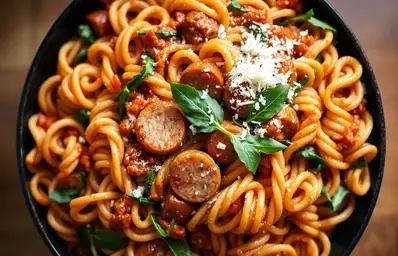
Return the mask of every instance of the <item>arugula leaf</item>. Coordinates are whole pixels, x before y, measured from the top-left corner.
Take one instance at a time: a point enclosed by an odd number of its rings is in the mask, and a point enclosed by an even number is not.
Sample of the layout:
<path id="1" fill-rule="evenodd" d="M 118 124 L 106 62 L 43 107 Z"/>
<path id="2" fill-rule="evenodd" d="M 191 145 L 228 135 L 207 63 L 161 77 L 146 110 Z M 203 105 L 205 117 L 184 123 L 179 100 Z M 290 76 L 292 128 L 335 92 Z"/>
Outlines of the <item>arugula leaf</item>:
<path id="1" fill-rule="evenodd" d="M 81 123 L 84 127 L 87 127 L 89 123 L 90 111 L 91 110 L 85 109 L 80 109 L 79 111 L 74 114 L 74 119 L 75 119 Z"/>
<path id="2" fill-rule="evenodd" d="M 177 84 L 171 83 L 171 88 L 174 99 L 178 105 L 183 111 L 185 115 L 189 122 L 199 128 L 201 132 L 209 133 L 215 131 L 217 128 L 217 124 L 221 123 L 224 119 L 224 113 L 221 107 L 217 102 L 217 101 L 209 96 L 204 99 L 201 98 L 199 92 L 194 88 L 188 85 L 182 84 Z"/>
<path id="3" fill-rule="evenodd" d="M 92 230 L 90 225 L 84 225 L 76 228 L 77 236 L 78 234 L 79 239 L 83 244 L 84 245 L 88 246 L 93 256 L 99 256 L 99 255 L 95 247 L 93 235 L 92 237 Z"/>
<path id="4" fill-rule="evenodd" d="M 74 64 L 73 65 L 75 66 L 83 62 L 87 59 L 87 49 L 85 48 L 81 49 L 76 55 L 74 60 Z"/>
<path id="5" fill-rule="evenodd" d="M 331 198 L 326 190 L 325 186 L 324 188 L 323 186 L 321 192 L 323 194 L 328 201 L 328 207 L 332 210 L 330 211 L 335 212 L 340 206 L 346 197 L 350 192 L 349 190 L 342 186 L 339 186 L 339 187 L 335 195 Z"/>
<path id="6" fill-rule="evenodd" d="M 142 196 L 141 197 L 137 197 L 132 194 L 127 194 L 125 195 L 139 202 L 140 203 L 148 205 L 156 205 L 157 202 L 154 201 Z"/>
<path id="7" fill-rule="evenodd" d="M 95 43 L 96 39 L 94 33 L 89 25 L 79 25 L 78 29 L 78 33 L 79 35 L 85 43 L 89 46 L 90 46 Z"/>
<path id="8" fill-rule="evenodd" d="M 174 240 L 170 238 L 165 238 L 164 240 L 172 252 L 175 256 L 192 256 L 192 252 L 190 247 L 185 240 Z"/>
<path id="9" fill-rule="evenodd" d="M 127 239 L 122 236 L 121 234 L 114 230 L 109 228 L 99 230 L 95 231 L 92 235 L 95 241 L 100 247 L 116 251 L 120 250 L 126 247 L 128 243 Z"/>
<path id="10" fill-rule="evenodd" d="M 314 17 L 314 12 L 311 8 L 311 10 L 304 14 L 300 15 L 294 17 L 284 21 L 279 24 L 279 25 L 284 26 L 288 25 L 290 22 L 295 21 L 304 21 L 308 22 L 317 27 L 318 27 L 330 30 L 336 33 L 337 31 L 336 29 L 327 23 L 319 20 Z"/>
<path id="11" fill-rule="evenodd" d="M 119 93 L 116 98 L 115 100 L 120 102 L 119 103 L 119 112 L 122 118 L 126 115 L 126 110 L 125 105 L 128 101 L 128 94 L 133 91 L 135 91 L 144 80 L 145 78 L 154 73 L 155 69 L 155 62 L 153 58 L 148 54 L 143 52 L 142 56 L 142 60 L 143 68 L 141 72 L 133 77 L 133 79 L 129 81 Z"/>
<path id="12" fill-rule="evenodd" d="M 255 121 L 263 123 L 281 111 L 284 103 L 285 103 L 290 87 L 289 85 L 283 85 L 272 88 L 267 88 L 257 96 L 253 103 L 248 106 L 246 121 L 248 123 Z"/>
<path id="13" fill-rule="evenodd" d="M 320 156 L 314 146 L 307 146 L 303 148 L 302 148 L 294 153 L 295 156 L 300 157 L 311 160 L 314 160 L 316 167 L 311 170 L 313 171 L 320 171 L 326 167 L 325 160 Z"/>
<path id="14" fill-rule="evenodd" d="M 227 8 L 231 10 L 237 11 L 240 12 L 247 13 L 248 11 L 247 9 L 240 5 L 237 1 L 238 0 L 231 0 L 231 2 L 228 6 Z"/>
<path id="15" fill-rule="evenodd" d="M 152 185 L 155 179 L 156 175 L 156 171 L 155 169 L 151 169 L 151 170 L 145 177 L 145 188 L 143 193 L 145 194 L 143 195 L 148 195 L 150 188 Z"/>
<path id="16" fill-rule="evenodd" d="M 264 43 L 266 41 L 267 37 L 267 36 L 259 26 L 254 24 L 248 23 L 244 24 L 244 25 L 257 39 L 258 35 L 260 38 L 260 42 Z"/>
<path id="17" fill-rule="evenodd" d="M 162 31 L 158 31 L 154 32 L 156 36 L 161 37 L 170 37 L 178 35 L 176 34 L 178 33 L 174 30 L 160 30 Z M 137 31 L 137 35 L 143 36 L 141 35 L 146 35 L 148 31 L 142 30 L 139 30 Z"/>
<path id="18" fill-rule="evenodd" d="M 49 195 L 49 199 L 62 204 L 67 203 L 68 203 L 72 200 L 80 195 L 86 184 L 86 173 L 84 172 L 80 172 L 79 175 L 79 183 L 77 188 L 57 188 L 52 191 Z"/>
<path id="19" fill-rule="evenodd" d="M 152 212 L 150 215 L 150 219 L 152 223 L 153 226 L 159 235 L 163 238 L 165 238 L 169 236 L 167 232 L 157 223 L 153 214 Z"/>
<path id="20" fill-rule="evenodd" d="M 358 161 L 352 164 L 351 164 L 350 168 L 358 168 L 367 167 L 368 165 L 366 161 L 365 157 L 361 157 Z"/>

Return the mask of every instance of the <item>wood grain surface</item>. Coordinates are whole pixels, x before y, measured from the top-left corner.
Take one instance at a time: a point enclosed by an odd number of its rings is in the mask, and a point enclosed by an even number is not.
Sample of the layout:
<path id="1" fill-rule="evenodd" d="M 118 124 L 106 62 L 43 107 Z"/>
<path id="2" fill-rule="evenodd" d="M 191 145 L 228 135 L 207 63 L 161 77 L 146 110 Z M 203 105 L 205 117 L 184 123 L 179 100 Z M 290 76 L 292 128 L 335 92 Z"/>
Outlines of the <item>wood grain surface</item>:
<path id="1" fill-rule="evenodd" d="M 10 0 L 0 6 L 0 132 L 1 136 L 0 157 L 0 163 L 3 168 L 0 180 L 0 204 L 3 208 L 0 212 L 0 255 L 30 256 L 43 255 L 50 255 L 33 225 L 25 205 L 18 180 L 15 156 L 15 125 L 20 95 L 26 74 L 35 52 L 50 26 L 71 0 Z M 360 40 L 374 68 L 381 89 L 387 124 L 387 159 L 383 184 L 377 206 L 370 223 L 363 237 L 354 251 L 353 255 L 369 256 L 374 255 L 398 255 L 398 202 L 397 198 L 398 190 L 398 175 L 394 173 L 398 163 L 398 114 L 398 89 L 396 77 L 398 64 L 398 0 L 330 0 L 352 28 Z"/>

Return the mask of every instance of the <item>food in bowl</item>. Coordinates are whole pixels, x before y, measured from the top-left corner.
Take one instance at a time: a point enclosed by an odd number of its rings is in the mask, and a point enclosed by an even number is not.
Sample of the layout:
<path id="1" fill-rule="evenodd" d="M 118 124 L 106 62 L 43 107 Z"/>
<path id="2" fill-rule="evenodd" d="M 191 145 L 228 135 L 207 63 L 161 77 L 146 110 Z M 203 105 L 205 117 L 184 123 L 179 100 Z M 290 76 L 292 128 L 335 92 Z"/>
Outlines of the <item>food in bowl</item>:
<path id="1" fill-rule="evenodd" d="M 168 0 L 159 5 L 154 1 L 104 1 L 103 9 L 87 14 L 87 23 L 77 27 L 78 36 L 65 43 L 59 51 L 57 73 L 43 82 L 38 95 L 40 112 L 30 117 L 28 125 L 36 144 L 26 157 L 26 166 L 33 175 L 30 186 L 33 197 L 40 204 L 48 207 L 47 222 L 77 255 L 123 254 L 146 255 L 154 254 L 165 255 L 256 255 L 279 254 L 328 255 L 332 249 L 328 235 L 335 226 L 349 218 L 355 207 L 355 199 L 366 194 L 370 186 L 370 176 L 367 164 L 377 155 L 377 148 L 367 142 L 373 126 L 373 118 L 366 109 L 365 89 L 361 82 L 362 66 L 354 57 L 340 56 L 333 40 L 337 29 L 317 18 L 312 10 L 302 11 L 302 1 L 191 1 Z"/>

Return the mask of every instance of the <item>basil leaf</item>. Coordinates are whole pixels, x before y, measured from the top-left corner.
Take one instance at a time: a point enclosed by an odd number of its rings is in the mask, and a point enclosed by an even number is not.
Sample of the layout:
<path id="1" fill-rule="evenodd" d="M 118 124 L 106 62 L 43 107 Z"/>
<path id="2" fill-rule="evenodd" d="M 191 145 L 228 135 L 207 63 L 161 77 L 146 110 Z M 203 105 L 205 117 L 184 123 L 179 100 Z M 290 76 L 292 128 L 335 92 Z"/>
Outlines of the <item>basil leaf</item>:
<path id="1" fill-rule="evenodd" d="M 293 144 L 293 142 L 292 141 L 285 139 L 287 140 L 282 140 L 281 143 L 287 146 L 289 146 Z"/>
<path id="2" fill-rule="evenodd" d="M 156 205 L 156 202 L 145 197 L 137 197 L 132 194 L 125 194 L 129 197 L 139 202 L 140 203 L 147 205 Z"/>
<path id="3" fill-rule="evenodd" d="M 162 31 L 158 31 L 154 32 L 156 36 L 161 37 L 170 37 L 178 35 L 176 34 L 178 33 L 174 30 L 160 30 Z M 143 36 L 141 35 L 146 35 L 148 31 L 142 30 L 139 30 L 137 31 L 137 35 Z"/>
<path id="4" fill-rule="evenodd" d="M 172 252 L 175 256 L 192 256 L 192 252 L 190 247 L 185 240 L 174 240 L 170 238 L 165 238 L 164 240 Z"/>
<path id="5" fill-rule="evenodd" d="M 319 171 L 325 168 L 326 166 L 324 159 L 320 156 L 314 146 L 308 146 L 303 148 L 302 148 L 294 153 L 295 156 L 304 158 L 310 160 L 314 160 L 315 164 L 316 164 L 315 168 L 312 169 L 312 171 Z"/>
<path id="6" fill-rule="evenodd" d="M 337 31 L 335 28 L 325 22 L 319 20 L 314 17 L 314 12 L 311 8 L 311 10 L 304 14 L 300 15 L 294 17 L 284 21 L 279 24 L 279 25 L 284 26 L 288 25 L 290 22 L 295 21 L 304 21 L 308 22 L 317 27 L 318 27 L 330 30 L 336 33 Z"/>
<path id="7" fill-rule="evenodd" d="M 168 236 L 172 236 L 171 235 L 174 230 L 176 223 L 176 222 L 173 218 L 170 229 L 167 231 Z"/>
<path id="8" fill-rule="evenodd" d="M 316 58 L 318 62 L 323 63 L 323 58 L 321 53 L 319 53 Z"/>
<path id="9" fill-rule="evenodd" d="M 49 199 L 62 204 L 68 203 L 75 198 L 79 196 L 86 185 L 86 173 L 84 172 L 80 172 L 79 175 L 79 183 L 77 188 L 57 188 L 52 191 L 49 195 Z"/>
<path id="10" fill-rule="evenodd" d="M 145 177 L 145 184 L 144 195 L 148 195 L 150 188 L 152 185 L 155 179 L 156 175 L 156 171 L 155 169 L 151 169 L 151 170 Z"/>
<path id="11" fill-rule="evenodd" d="M 89 123 L 90 111 L 91 110 L 85 109 L 80 109 L 79 111 L 74 114 L 74 119 L 75 119 L 81 123 L 84 127 L 87 127 Z"/>
<path id="12" fill-rule="evenodd" d="M 91 28 L 90 26 L 86 25 L 80 25 L 78 28 L 78 33 L 79 35 L 85 43 L 89 46 L 95 43 L 96 39 L 94 33 Z"/>
<path id="13" fill-rule="evenodd" d="M 92 230 L 90 225 L 83 225 L 85 226 L 80 226 L 76 228 L 76 231 L 80 241 L 81 241 L 83 245 L 85 245 L 89 247 L 91 252 L 93 256 L 99 256 L 94 244 L 94 240 L 92 234 Z"/>
<path id="14" fill-rule="evenodd" d="M 121 234 L 114 230 L 109 228 L 105 228 L 105 229 L 98 230 L 93 233 L 93 237 L 100 247 L 116 251 L 120 250 L 126 247 L 128 243 L 127 239 L 122 236 Z"/>
<path id="15" fill-rule="evenodd" d="M 74 66 L 78 65 L 79 64 L 84 62 L 87 58 L 87 49 L 85 48 L 81 49 L 76 55 L 74 61 Z"/>
<path id="16" fill-rule="evenodd" d="M 245 138 L 245 142 L 251 145 L 257 150 L 260 152 L 267 154 L 271 154 L 282 150 L 288 147 L 285 146 L 285 145 L 269 137 L 264 137 L 262 138 L 258 136 L 254 136 L 249 134 L 247 134 Z"/>
<path id="17" fill-rule="evenodd" d="M 153 212 L 150 216 L 150 219 L 155 229 L 159 235 L 163 238 L 168 237 L 168 233 L 157 223 L 153 215 Z"/>
<path id="18" fill-rule="evenodd" d="M 281 111 L 284 103 L 285 103 L 290 87 L 289 85 L 283 85 L 272 88 L 267 88 L 257 96 L 253 104 L 248 105 L 247 116 L 247 123 L 254 121 L 263 123 Z"/>
<path id="19" fill-rule="evenodd" d="M 201 132 L 209 133 L 215 131 L 220 123 L 224 120 L 224 113 L 221 107 L 216 100 L 209 96 L 204 99 L 201 98 L 199 92 L 194 88 L 188 85 L 171 83 L 171 88 L 174 100 L 184 113 L 189 122 L 199 128 Z"/>
<path id="20" fill-rule="evenodd" d="M 351 192 L 344 187 L 340 185 L 335 195 L 331 199 L 324 186 L 322 189 L 321 194 L 325 196 L 328 201 L 328 207 L 332 210 L 330 211 L 334 212 L 339 208 L 341 204 L 349 193 Z"/>
<path id="21" fill-rule="evenodd" d="M 231 139 L 231 143 L 232 143 L 237 154 L 241 162 L 243 162 L 248 169 L 248 170 L 254 174 L 256 173 L 259 163 L 261 159 L 260 155 L 256 148 L 251 144 L 245 140 L 241 141 L 238 136 L 232 136 Z"/>
<path id="22" fill-rule="evenodd" d="M 260 37 L 260 42 L 264 43 L 267 39 L 267 36 L 259 26 L 254 24 L 248 23 L 244 24 L 244 25 L 254 36 L 256 38 Z"/>
<path id="23" fill-rule="evenodd" d="M 141 72 L 133 77 L 133 79 L 129 81 L 119 93 L 116 98 L 115 100 L 120 102 L 119 103 L 119 112 L 122 118 L 126 115 L 126 110 L 125 105 L 128 101 L 128 96 L 129 92 L 135 91 L 144 80 L 145 78 L 154 73 L 155 69 L 155 62 L 153 58 L 148 54 L 143 52 L 142 56 L 142 60 L 143 68 Z"/>
<path id="24" fill-rule="evenodd" d="M 234 116 L 232 116 L 232 122 L 236 125 L 242 127 L 243 127 L 243 121 L 241 121 L 237 118 Z"/>
<path id="25" fill-rule="evenodd" d="M 365 157 L 360 158 L 357 162 L 356 162 L 352 164 L 351 164 L 350 168 L 358 168 L 367 167 L 368 164 L 367 163 Z"/>
<path id="26" fill-rule="evenodd" d="M 227 8 L 231 10 L 237 11 L 240 12 L 247 13 L 248 11 L 248 10 L 240 5 L 237 1 L 238 0 L 231 0 L 231 2 L 228 6 Z"/>

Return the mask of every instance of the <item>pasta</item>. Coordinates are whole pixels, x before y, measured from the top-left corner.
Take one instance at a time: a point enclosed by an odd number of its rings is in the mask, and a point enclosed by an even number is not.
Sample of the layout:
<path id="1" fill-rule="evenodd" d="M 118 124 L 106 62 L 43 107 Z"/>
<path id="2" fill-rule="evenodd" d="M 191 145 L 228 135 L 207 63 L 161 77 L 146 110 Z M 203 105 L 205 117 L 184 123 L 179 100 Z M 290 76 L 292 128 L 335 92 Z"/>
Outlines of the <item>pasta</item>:
<path id="1" fill-rule="evenodd" d="M 31 174 L 30 189 L 36 202 L 48 208 L 47 219 L 49 224 L 76 255 L 237 255 L 329 255 L 331 248 L 329 235 L 336 225 L 348 219 L 354 210 L 356 198 L 366 194 L 370 187 L 370 171 L 367 164 L 377 155 L 377 148 L 366 141 L 373 129 L 373 118 L 367 110 L 361 64 L 351 56 L 340 56 L 334 41 L 334 28 L 322 21 L 313 22 L 313 11 L 303 14 L 301 0 L 145 0 L 103 0 L 104 8 L 87 15 L 87 24 L 79 27 L 79 36 L 65 43 L 59 51 L 56 74 L 44 81 L 38 92 L 39 112 L 30 117 L 28 127 L 36 144 L 24 159 Z"/>

